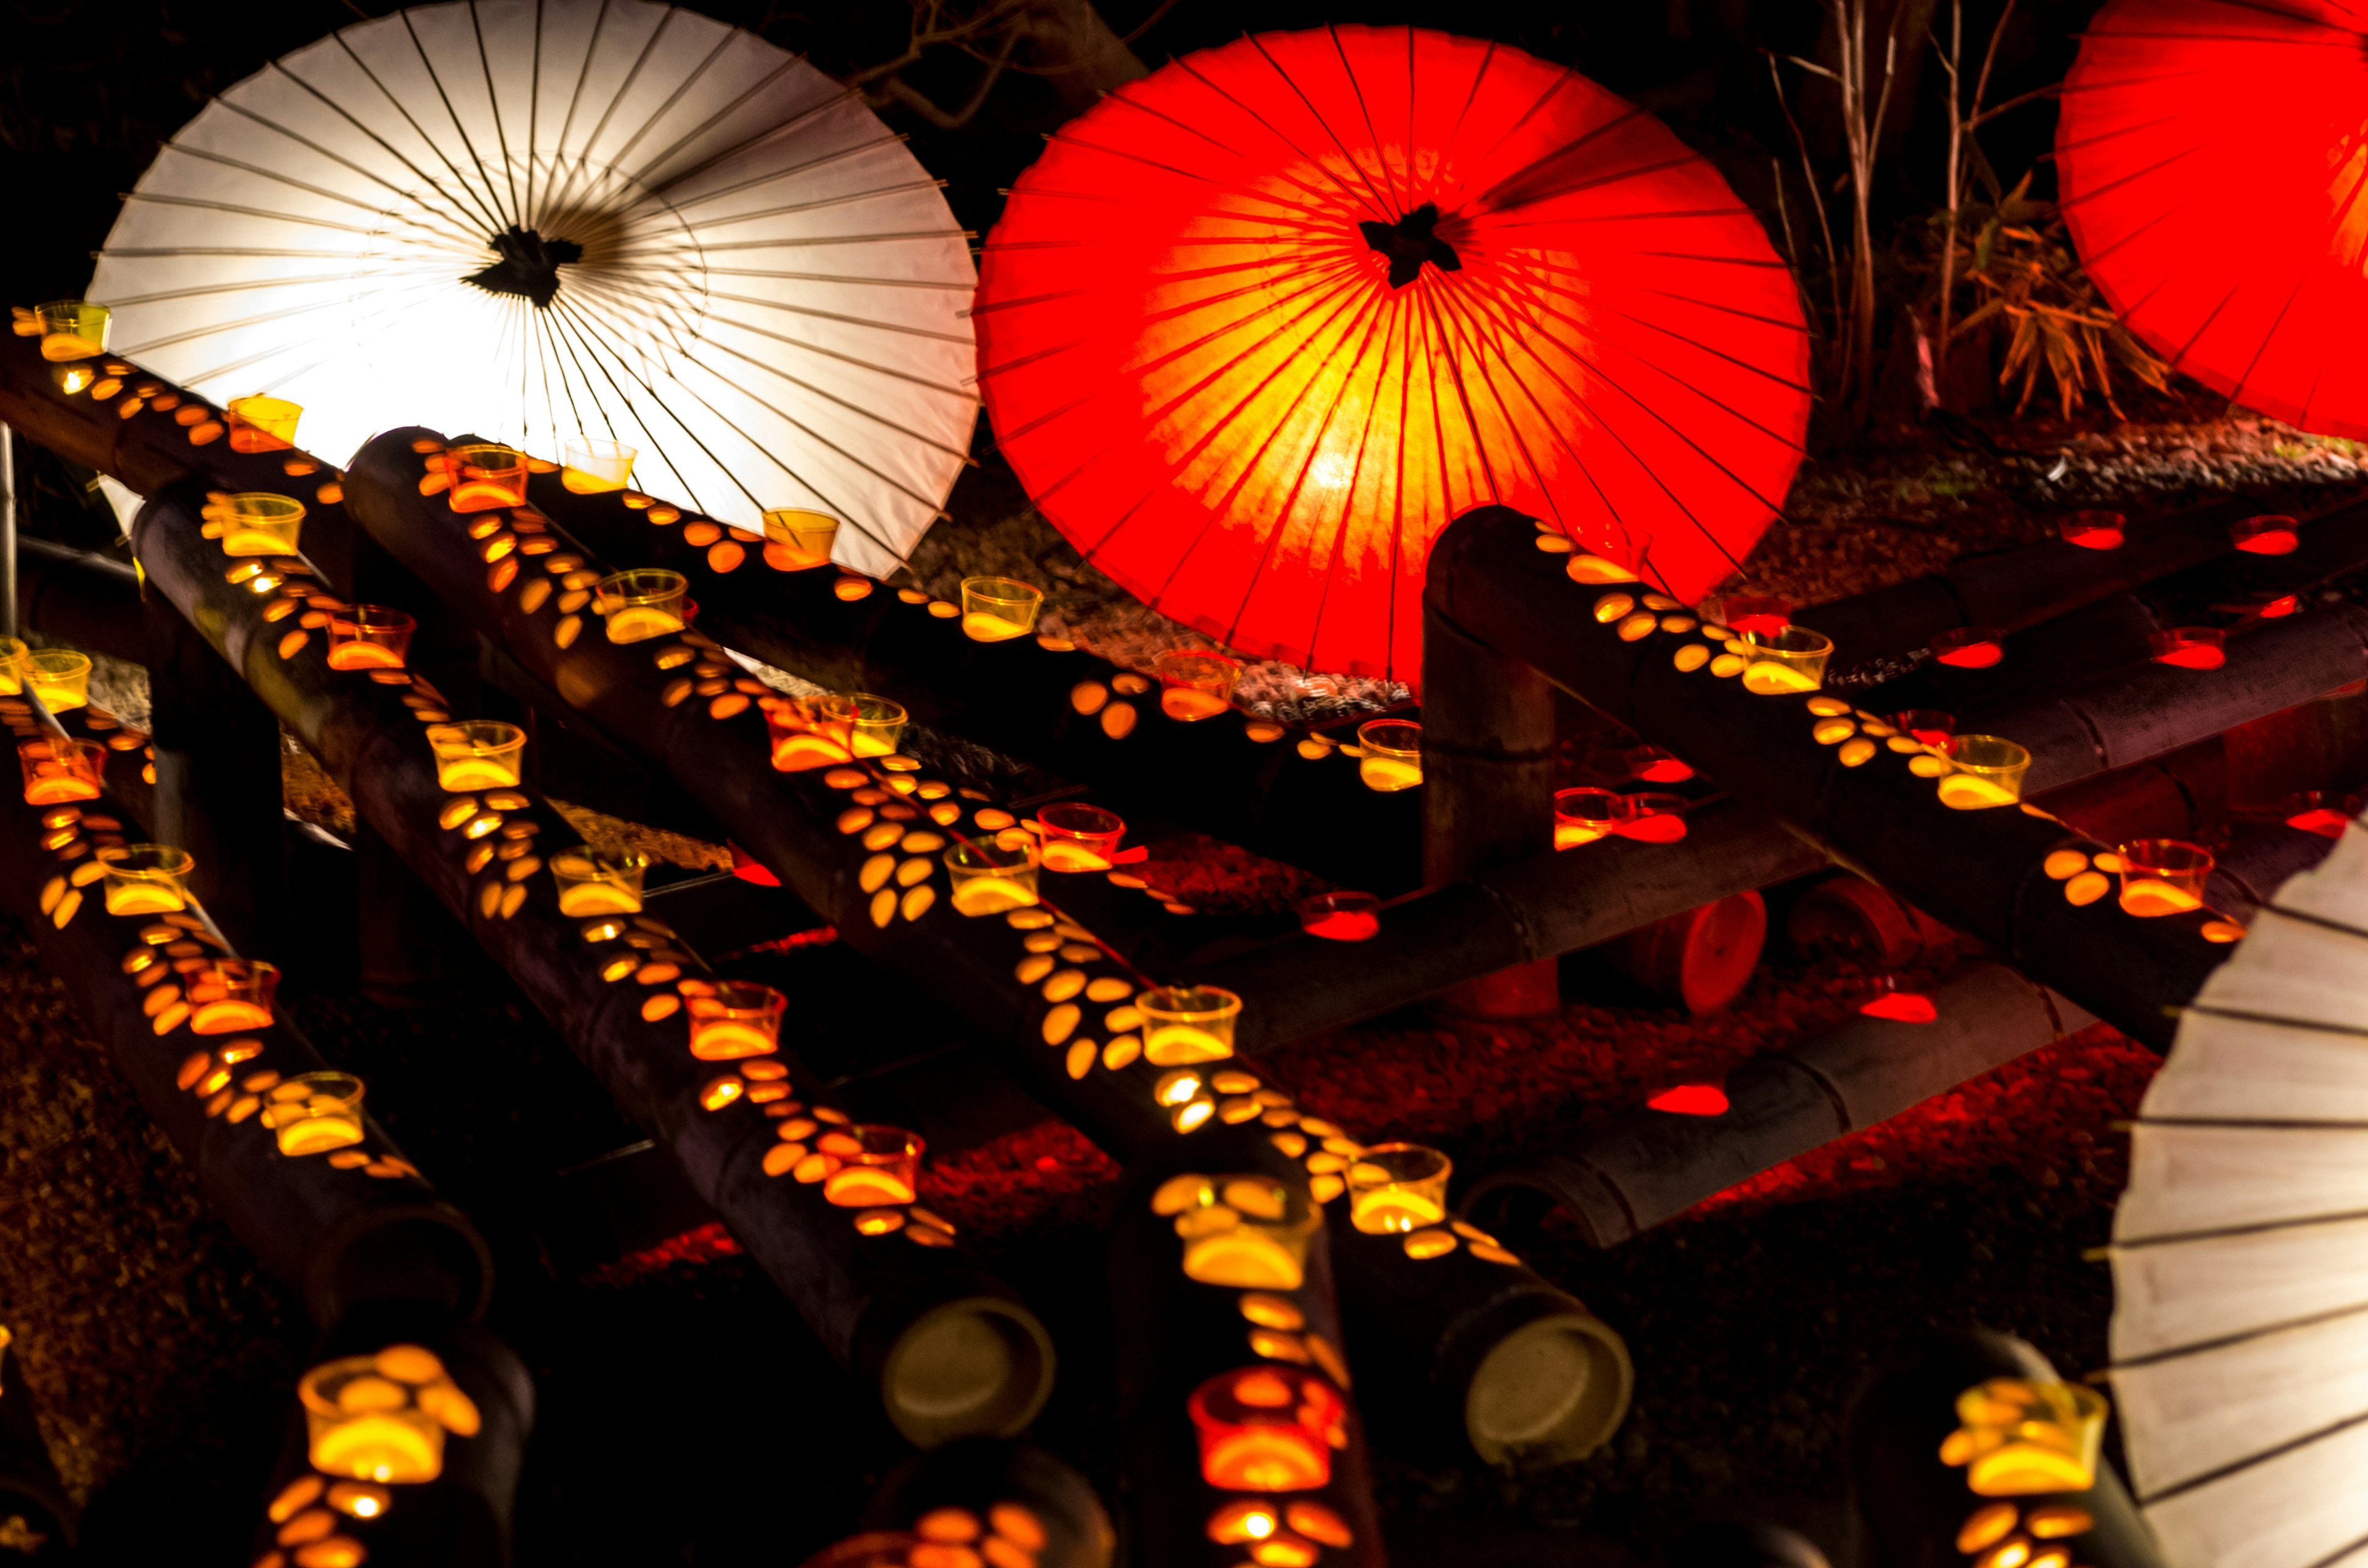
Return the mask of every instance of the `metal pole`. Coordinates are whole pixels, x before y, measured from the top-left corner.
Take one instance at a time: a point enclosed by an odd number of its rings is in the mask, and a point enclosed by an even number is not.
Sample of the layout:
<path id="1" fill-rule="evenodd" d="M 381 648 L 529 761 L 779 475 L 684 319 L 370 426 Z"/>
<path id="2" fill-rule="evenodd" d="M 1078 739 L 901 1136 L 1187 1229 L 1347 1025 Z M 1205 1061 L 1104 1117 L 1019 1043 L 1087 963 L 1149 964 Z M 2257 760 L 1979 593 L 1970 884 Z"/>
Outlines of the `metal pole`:
<path id="1" fill-rule="evenodd" d="M 11 636 L 17 635 L 17 524 L 12 433 L 8 426 L 0 422 L 0 631 Z"/>

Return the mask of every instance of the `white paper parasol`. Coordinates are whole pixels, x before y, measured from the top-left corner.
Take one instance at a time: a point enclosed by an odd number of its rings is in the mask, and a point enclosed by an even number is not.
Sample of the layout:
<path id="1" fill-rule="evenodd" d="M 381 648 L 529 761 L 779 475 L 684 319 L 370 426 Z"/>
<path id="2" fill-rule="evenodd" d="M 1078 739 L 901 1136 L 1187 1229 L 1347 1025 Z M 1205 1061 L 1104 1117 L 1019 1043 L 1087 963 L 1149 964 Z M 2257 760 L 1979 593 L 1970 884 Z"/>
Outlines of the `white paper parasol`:
<path id="1" fill-rule="evenodd" d="M 376 430 L 415 421 L 509 441 L 556 459 L 566 437 L 586 435 L 639 448 L 634 483 L 753 529 L 762 509 L 794 506 L 840 517 L 839 559 L 879 574 L 903 558 L 934 518 L 967 455 L 974 415 L 971 254 L 935 182 L 860 99 L 814 68 L 741 29 L 645 0 L 462 0 L 415 7 L 354 26 L 276 62 L 213 101 L 165 147 L 126 203 L 102 254 L 88 296 L 115 308 L 114 349 L 216 400 L 265 392 L 304 406 L 300 444 L 339 460 Z"/>
<path id="2" fill-rule="evenodd" d="M 2290 880 L 2189 1011 L 2134 1128 L 2131 1178 L 2115 1220 L 2112 1355 L 2134 1487 L 2173 1568 L 2328 1568 L 2368 1562 L 2368 827 L 2347 833 L 2322 868 Z"/>

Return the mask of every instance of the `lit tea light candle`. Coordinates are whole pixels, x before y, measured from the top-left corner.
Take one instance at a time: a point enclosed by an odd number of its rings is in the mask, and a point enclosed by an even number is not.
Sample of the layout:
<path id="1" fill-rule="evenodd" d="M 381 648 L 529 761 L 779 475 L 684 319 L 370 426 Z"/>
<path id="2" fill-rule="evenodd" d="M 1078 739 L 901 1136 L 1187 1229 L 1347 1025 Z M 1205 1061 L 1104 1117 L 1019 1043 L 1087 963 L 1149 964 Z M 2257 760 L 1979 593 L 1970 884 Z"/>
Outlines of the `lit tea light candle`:
<path id="1" fill-rule="evenodd" d="M 280 1153 L 292 1157 L 303 1157 L 359 1144 L 365 1136 L 360 1108 L 366 1092 L 362 1079 L 342 1072 L 315 1072 L 283 1080 L 267 1090 L 261 1115 L 263 1126 L 273 1131 Z"/>
<path id="2" fill-rule="evenodd" d="M 839 528 L 839 519 L 827 514 L 805 509 L 780 508 L 763 512 L 763 529 L 772 549 L 767 554 L 790 570 L 803 570 L 829 564 Z"/>
<path id="3" fill-rule="evenodd" d="M 287 555 L 296 552 L 307 508 L 294 497 L 270 493 L 243 493 L 232 495 L 218 515 L 222 520 L 221 548 L 225 555 L 235 557 Z"/>
<path id="4" fill-rule="evenodd" d="M 291 449 L 302 411 L 301 404 L 262 394 L 232 399 L 225 406 L 230 448 L 234 452 L 250 453 Z"/>
<path id="5" fill-rule="evenodd" d="M 1619 795 L 1611 831 L 1619 836 L 1645 843 L 1665 844 L 1681 841 L 1689 831 L 1685 814 L 1690 803 L 1684 797 L 1656 791 Z"/>
<path id="6" fill-rule="evenodd" d="M 1893 714 L 1892 724 L 1918 743 L 1945 754 L 1954 736 L 1955 722 L 1953 715 L 1938 710 L 1910 710 Z"/>
<path id="7" fill-rule="evenodd" d="M 1140 992 L 1134 1004 L 1144 1021 L 1144 1058 L 1156 1066 L 1180 1066 L 1224 1059 L 1234 1056 L 1235 1029 L 1242 1006 L 1238 994 L 1214 986 L 1159 986 Z"/>
<path id="8" fill-rule="evenodd" d="M 299 1396 L 307 1416 L 308 1458 L 313 1469 L 326 1475 L 381 1484 L 416 1484 L 435 1480 L 440 1474 L 447 1431 L 471 1437 L 482 1423 L 474 1404 L 452 1382 L 438 1358 L 422 1347 L 399 1344 L 372 1356 L 343 1357 L 310 1369 L 299 1382 Z M 374 1509 L 348 1508 L 359 1517 L 372 1517 L 384 1504 Z"/>
<path id="9" fill-rule="evenodd" d="M 2143 919 L 2189 913 L 2203 905 L 2208 881 L 2215 862 L 2212 853 L 2201 846 L 2173 839 L 2149 837 L 2120 845 L 2120 907 L 2127 914 Z"/>
<path id="10" fill-rule="evenodd" d="M 341 670 L 393 669 L 404 667 L 417 622 L 410 614 L 388 607 L 357 604 L 329 614 L 327 660 L 331 668 Z"/>
<path id="11" fill-rule="evenodd" d="M 269 961 L 234 958 L 211 960 L 186 976 L 186 998 L 193 1009 L 188 1024 L 193 1033 L 207 1036 L 244 1032 L 269 1028 L 274 1019 L 279 970 Z"/>
<path id="12" fill-rule="evenodd" d="M 180 912 L 188 906 L 187 881 L 195 865 L 192 857 L 177 846 L 152 844 L 100 846 L 95 858 L 105 869 L 104 905 L 108 915 L 141 915 Z"/>
<path id="13" fill-rule="evenodd" d="M 1212 652 L 1181 649 L 1166 651 L 1157 656 L 1155 669 L 1162 684 L 1162 710 L 1172 720 L 1186 722 L 1200 722 L 1228 710 L 1242 668 L 1236 661 Z"/>
<path id="14" fill-rule="evenodd" d="M 1358 730 L 1360 779 L 1367 788 L 1377 792 L 1394 792 L 1419 786 L 1423 780 L 1421 758 L 1421 725 L 1412 721 L 1383 719 L 1365 722 Z"/>
<path id="15" fill-rule="evenodd" d="M 723 1061 L 771 1054 L 777 1051 L 780 1020 L 786 1006 L 786 995 L 771 986 L 739 981 L 721 981 L 712 994 L 689 997 L 691 1055 L 700 1060 Z"/>
<path id="16" fill-rule="evenodd" d="M 622 491 L 629 484 L 637 451 L 633 447 L 611 440 L 579 437 L 567 439 L 563 445 L 562 485 L 570 494 L 591 494 Z"/>
<path id="17" fill-rule="evenodd" d="M 594 608 L 605 619 L 608 639 L 611 643 L 629 644 L 681 632 L 687 625 L 687 580 L 681 574 L 662 568 L 639 568 L 618 573 L 600 580 L 596 588 Z"/>
<path id="18" fill-rule="evenodd" d="M 842 1163 L 824 1179 L 824 1196 L 834 1205 L 854 1209 L 900 1206 L 913 1203 L 917 1198 L 917 1168 L 926 1145 L 920 1136 L 898 1127 L 874 1124 L 860 1124 L 825 1133 L 816 1147 Z"/>
<path id="19" fill-rule="evenodd" d="M 525 733 L 518 726 L 501 721 L 473 720 L 427 726 L 425 734 L 435 758 L 440 787 L 452 793 L 517 787 L 521 783 Z"/>
<path id="20" fill-rule="evenodd" d="M 96 367 L 90 361 L 74 361 L 56 364 L 51 367 L 51 380 L 59 390 L 69 396 L 76 394 L 94 385 L 98 378 Z"/>
<path id="21" fill-rule="evenodd" d="M 2149 639 L 2151 662 L 2187 669 L 2206 670 L 2220 668 L 2226 665 L 2225 633 L 2217 628 L 2184 627 L 2153 632 Z"/>
<path id="22" fill-rule="evenodd" d="M 1367 940 L 1377 935 L 1380 927 L 1380 901 L 1371 892 L 1344 890 L 1315 894 L 1300 901 L 1294 908 L 1302 928 L 1306 934 L 1328 940 L 1351 942 Z"/>
<path id="23" fill-rule="evenodd" d="M 1942 632 L 1930 640 L 1930 648 L 1938 663 L 1956 668 L 1977 669 L 1992 667 L 2003 660 L 2002 632 L 1991 628 L 1959 627 Z"/>
<path id="24" fill-rule="evenodd" d="M 973 641 L 994 642 L 1025 637 L 1034 631 L 1042 608 L 1042 592 L 1025 582 L 1001 577 L 983 576 L 962 580 L 962 631 Z"/>
<path id="25" fill-rule="evenodd" d="M 560 913 L 572 917 L 640 913 L 643 905 L 643 884 L 649 858 L 634 851 L 603 852 L 586 846 L 553 853 L 549 863 L 557 891 Z"/>
<path id="26" fill-rule="evenodd" d="M 1375 1234 L 1404 1233 L 1444 1222 L 1448 1216 L 1446 1193 L 1453 1165 L 1448 1156 L 1435 1149 L 1409 1142 L 1387 1142 L 1370 1146 L 1345 1171 L 1352 1226 L 1360 1232 Z"/>
<path id="27" fill-rule="evenodd" d="M 1971 734 L 1952 737 L 1946 755 L 1952 770 L 1939 778 L 1938 791 L 1941 802 L 1955 810 L 1994 809 L 2019 801 L 2022 781 L 2032 763 L 2031 754 L 2019 744 L 1996 736 Z"/>
<path id="28" fill-rule="evenodd" d="M 36 698 L 53 713 L 86 706 L 88 685 L 94 663 L 86 654 L 66 649 L 43 649 L 28 654 L 25 679 Z"/>
<path id="29" fill-rule="evenodd" d="M 1181 1266 L 1186 1275 L 1198 1282 L 1245 1290 L 1292 1290 L 1304 1283 L 1306 1252 L 1323 1217 L 1302 1188 L 1262 1175 L 1203 1176 L 1187 1175 L 1169 1179 L 1154 1191 L 1153 1212 L 1173 1219 L 1178 1235 L 1186 1243 Z"/>
<path id="30" fill-rule="evenodd" d="M 454 513 L 467 513 L 525 506 L 529 466 L 524 452 L 498 444 L 470 444 L 451 449 L 444 457 L 452 477 L 447 503 Z"/>
<path id="31" fill-rule="evenodd" d="M 1037 819 L 1042 869 L 1057 873 L 1077 873 L 1110 870 L 1127 826 L 1116 813 L 1097 806 L 1075 802 L 1054 802 L 1040 809 Z"/>
<path id="32" fill-rule="evenodd" d="M 946 850 L 943 859 L 951 882 L 951 901 L 955 910 L 965 916 L 978 917 L 996 915 L 1039 903 L 1039 853 L 1031 842 L 1006 841 L 999 835 L 996 840 L 960 843 Z"/>
<path id="33" fill-rule="evenodd" d="M 1728 650 L 1738 653 L 1747 661 L 1739 678 L 1745 688 L 1758 695 L 1789 695 L 1818 689 L 1833 650 L 1831 640 L 1817 632 L 1790 624 L 1772 630 L 1736 631 L 1740 648 L 1730 642 Z"/>
<path id="34" fill-rule="evenodd" d="M 2120 548 L 2125 540 L 2126 519 L 2123 514 L 2109 510 L 2084 510 L 2073 513 L 2059 521 L 2059 534 L 2066 542 L 2088 550 L 2107 551 Z"/>
<path id="35" fill-rule="evenodd" d="M 1280 1492 L 1312 1490 L 1329 1483 L 1333 1438 L 1345 1424 L 1346 1401 L 1316 1374 L 1281 1365 L 1263 1365 L 1224 1373 L 1201 1385 L 1188 1400 L 1188 1411 L 1195 1427 L 1203 1478 L 1210 1485 L 1229 1491 Z"/>
<path id="36" fill-rule="evenodd" d="M 2261 515 L 2239 520 L 2230 527 L 2231 543 L 2240 551 L 2266 555 L 2280 555 L 2293 552 L 2298 546 L 2298 525 L 2295 517 L 2281 515 Z"/>
<path id="37" fill-rule="evenodd" d="M 1594 787 L 1575 787 L 1555 791 L 1554 799 L 1555 816 L 1554 847 L 1562 850 L 1592 843 L 1613 833 L 1621 817 L 1621 796 L 1611 790 Z"/>
<path id="38" fill-rule="evenodd" d="M 23 778 L 23 798 L 28 804 L 40 806 L 99 798 L 108 748 L 100 742 L 52 737 L 18 743 L 17 749 Z"/>
<path id="39" fill-rule="evenodd" d="M 82 300 L 49 301 L 35 308 L 41 333 L 40 352 L 44 360 L 62 361 L 93 357 L 104 352 L 111 326 L 111 312 L 105 306 Z"/>

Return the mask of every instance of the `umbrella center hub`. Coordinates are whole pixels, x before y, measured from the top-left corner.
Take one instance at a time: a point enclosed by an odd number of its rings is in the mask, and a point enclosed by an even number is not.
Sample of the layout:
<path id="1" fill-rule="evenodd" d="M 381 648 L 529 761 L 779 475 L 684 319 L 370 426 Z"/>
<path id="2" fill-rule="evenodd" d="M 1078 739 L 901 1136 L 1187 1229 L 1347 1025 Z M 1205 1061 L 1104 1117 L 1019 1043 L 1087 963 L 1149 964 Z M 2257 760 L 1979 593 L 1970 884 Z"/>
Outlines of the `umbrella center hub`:
<path id="1" fill-rule="evenodd" d="M 1393 289 L 1402 288 L 1415 280 L 1426 261 L 1446 271 L 1459 271 L 1462 264 L 1458 252 L 1434 232 L 1441 217 L 1435 203 L 1427 203 L 1390 223 L 1366 220 L 1358 225 L 1371 250 L 1389 259 L 1388 282 Z"/>
<path id="2" fill-rule="evenodd" d="M 559 267 L 581 260 L 584 249 L 577 242 L 549 237 L 514 224 L 489 242 L 500 260 L 461 280 L 493 293 L 518 296 L 530 301 L 537 308 L 547 308 L 559 291 Z"/>

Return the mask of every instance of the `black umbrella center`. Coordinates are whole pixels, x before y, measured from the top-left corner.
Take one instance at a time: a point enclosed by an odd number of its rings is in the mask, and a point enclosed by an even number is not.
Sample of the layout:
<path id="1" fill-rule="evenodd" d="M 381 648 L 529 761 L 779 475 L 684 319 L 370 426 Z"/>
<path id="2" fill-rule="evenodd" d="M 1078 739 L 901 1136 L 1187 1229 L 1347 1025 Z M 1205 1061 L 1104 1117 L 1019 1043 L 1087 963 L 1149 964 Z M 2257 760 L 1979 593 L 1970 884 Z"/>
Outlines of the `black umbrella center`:
<path id="1" fill-rule="evenodd" d="M 513 225 L 490 241 L 500 260 L 461 280 L 493 293 L 524 297 L 539 308 L 547 308 L 559 290 L 558 267 L 581 260 L 583 247 L 575 242 L 547 237 L 534 231 Z"/>
<path id="2" fill-rule="evenodd" d="M 1370 220 L 1358 225 L 1371 249 L 1389 259 L 1388 281 L 1393 289 L 1402 288 L 1415 280 L 1426 261 L 1446 271 L 1461 270 L 1461 260 L 1456 251 L 1434 232 L 1441 216 L 1434 203 L 1426 203 L 1390 224 Z"/>

